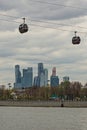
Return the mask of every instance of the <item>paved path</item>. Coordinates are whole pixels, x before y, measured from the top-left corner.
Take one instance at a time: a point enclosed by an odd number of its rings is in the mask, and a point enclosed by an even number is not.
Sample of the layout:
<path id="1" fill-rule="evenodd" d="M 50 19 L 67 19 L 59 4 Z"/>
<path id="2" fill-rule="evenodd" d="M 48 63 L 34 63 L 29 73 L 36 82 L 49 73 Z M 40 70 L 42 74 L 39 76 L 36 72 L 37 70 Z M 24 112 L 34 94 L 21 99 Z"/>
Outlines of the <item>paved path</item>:
<path id="1" fill-rule="evenodd" d="M 62 103 L 58 101 L 0 101 L 0 106 L 9 106 L 24 107 L 61 107 L 61 105 Z M 63 102 L 64 107 L 87 107 L 87 101 L 65 101 L 67 102 Z"/>

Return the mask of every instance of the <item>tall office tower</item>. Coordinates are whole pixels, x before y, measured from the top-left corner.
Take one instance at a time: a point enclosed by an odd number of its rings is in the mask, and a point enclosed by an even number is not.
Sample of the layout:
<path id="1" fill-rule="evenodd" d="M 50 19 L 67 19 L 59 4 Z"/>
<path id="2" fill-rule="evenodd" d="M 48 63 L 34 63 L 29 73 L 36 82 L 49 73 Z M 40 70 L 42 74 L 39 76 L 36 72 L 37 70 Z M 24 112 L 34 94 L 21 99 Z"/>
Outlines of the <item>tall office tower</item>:
<path id="1" fill-rule="evenodd" d="M 32 67 L 30 67 L 26 69 L 23 69 L 23 75 L 22 82 L 22 86 L 23 88 L 27 88 L 32 87 L 33 79 L 33 71 Z"/>
<path id="2" fill-rule="evenodd" d="M 44 69 L 44 86 L 46 87 L 48 84 L 48 70 L 46 69 Z"/>
<path id="3" fill-rule="evenodd" d="M 43 73 L 43 63 L 38 63 L 38 76 L 42 75 L 40 74 Z"/>
<path id="4" fill-rule="evenodd" d="M 37 79 L 38 83 L 37 82 L 38 86 L 39 87 L 43 86 L 42 82 L 45 82 L 41 80 L 44 80 L 43 75 L 44 74 L 43 63 L 38 63 L 38 81 Z"/>
<path id="5" fill-rule="evenodd" d="M 52 72 L 52 76 L 56 76 L 56 67 L 53 67 Z"/>
<path id="6" fill-rule="evenodd" d="M 33 86 L 35 87 L 39 87 L 40 85 L 40 78 L 37 76 L 34 77 L 34 82 Z"/>
<path id="7" fill-rule="evenodd" d="M 44 87 L 45 83 L 45 78 L 44 73 L 41 73 L 40 76 L 40 87 Z"/>
<path id="8" fill-rule="evenodd" d="M 19 65 L 15 65 L 15 79 L 14 88 L 21 88 L 22 86 L 21 81 L 21 77 L 20 66 Z"/>
<path id="9" fill-rule="evenodd" d="M 59 85 L 59 80 L 58 76 L 51 76 L 50 79 L 50 86 L 53 87 L 58 87 Z"/>
<path id="10" fill-rule="evenodd" d="M 15 65 L 15 83 L 21 83 L 21 77 L 20 66 L 19 65 Z"/>
<path id="11" fill-rule="evenodd" d="M 68 76 L 64 76 L 63 78 L 63 82 L 68 81 L 69 81 L 69 77 Z"/>
<path id="12" fill-rule="evenodd" d="M 50 83 L 51 87 L 55 87 L 59 86 L 59 79 L 57 75 L 56 77 L 56 67 L 53 67 L 52 72 L 52 76 L 50 78 Z"/>

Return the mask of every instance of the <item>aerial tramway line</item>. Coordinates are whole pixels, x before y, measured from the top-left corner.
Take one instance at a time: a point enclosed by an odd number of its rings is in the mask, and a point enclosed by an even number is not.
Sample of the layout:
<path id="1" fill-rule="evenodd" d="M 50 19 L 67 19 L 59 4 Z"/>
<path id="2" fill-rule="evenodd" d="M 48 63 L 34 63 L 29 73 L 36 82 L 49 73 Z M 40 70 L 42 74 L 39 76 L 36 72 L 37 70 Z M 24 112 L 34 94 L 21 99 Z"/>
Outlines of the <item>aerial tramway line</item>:
<path id="1" fill-rule="evenodd" d="M 18 27 L 20 33 L 22 34 L 28 32 L 29 30 L 28 24 L 25 23 L 25 18 L 22 18 L 23 22 L 23 23 L 19 25 L 19 29 Z M 73 45 L 77 45 L 80 44 L 81 40 L 81 38 L 80 37 L 76 35 L 77 31 L 75 31 L 75 36 L 72 37 L 72 43 Z M 51 27 L 46 27 L 38 25 L 32 24 L 32 25 L 46 28 L 50 28 Z M 59 29 L 59 27 L 58 30 L 64 31 L 68 31 L 70 30 Z M 1 15 L 11 17 L 15 17 L 13 16 L 12 16 L 0 14 Z M 84 27 L 77 26 L 77 27 L 84 28 Z M 47 23 L 51 23 L 49 22 L 44 22 Z M 80 32 L 83 33 L 87 33 L 85 32 Z M 19 22 L 13 21 L 17 23 Z M 57 29 L 57 28 L 53 28 L 53 29 Z M 0 20 L 4 20 L 2 19 L 0 19 Z M 69 26 L 71 25 L 66 25 Z M 7 19 L 6 21 L 8 21 Z M 43 22 L 42 20 L 41 22 Z M 35 21 L 35 20 L 34 19 L 34 21 Z M 36 21 L 37 21 L 37 20 L 36 19 Z M 53 22 L 53 24 L 54 24 L 54 23 Z M 58 25 L 59 25 L 59 24 L 58 23 Z M 86 29 L 86 28 L 85 27 L 85 29 Z M 72 31 L 71 30 L 71 32 L 72 32 Z"/>
<path id="2" fill-rule="evenodd" d="M 28 26 L 25 22 L 25 18 L 23 18 L 23 23 L 19 25 L 19 32 L 23 34 L 24 33 L 28 32 Z M 72 39 L 72 44 L 75 45 L 80 44 L 81 40 L 82 39 L 78 36 L 76 36 L 77 31 L 75 31 L 75 35 Z"/>
<path id="3" fill-rule="evenodd" d="M 33 2 L 34 4 L 39 3 L 43 5 L 48 4 L 46 5 L 59 6 L 60 7 L 73 9 L 78 10 L 82 10 L 87 11 L 87 8 L 83 8 L 79 6 L 66 5 L 59 2 L 54 3 L 53 1 L 53 3 L 49 2 L 40 1 L 36 0 L 33 0 L 29 2 Z M 25 22 L 25 18 L 23 18 L 23 23 L 19 25 L 19 32 L 22 34 L 28 32 L 29 29 L 27 24 Z M 76 35 L 77 31 L 75 31 L 75 36 L 72 37 L 72 44 L 75 45 L 79 45 L 81 41 L 81 38 L 80 37 Z M 45 22 L 40 20 L 40 21 L 35 20 L 31 20 L 34 21 L 38 22 L 49 23 L 59 25 L 64 25 L 66 24 L 58 24 L 45 21 Z M 0 12 L 0 15 L 5 16 L 7 16 L 11 18 L 11 17 L 14 18 L 18 18 L 20 17 L 9 16 L 11 15 L 1 14 Z M 37 25 L 33 24 L 34 26 L 45 27 L 43 26 Z M 76 27 L 87 29 L 87 28 L 78 26 Z M 69 30 L 58 29 L 63 31 L 67 31 Z M 73 25 L 65 25 L 67 26 L 71 26 Z M 85 32 L 80 32 L 83 33 L 87 33 Z M 46 27 L 49 28 L 51 27 Z M 52 28 L 55 29 L 57 28 Z"/>

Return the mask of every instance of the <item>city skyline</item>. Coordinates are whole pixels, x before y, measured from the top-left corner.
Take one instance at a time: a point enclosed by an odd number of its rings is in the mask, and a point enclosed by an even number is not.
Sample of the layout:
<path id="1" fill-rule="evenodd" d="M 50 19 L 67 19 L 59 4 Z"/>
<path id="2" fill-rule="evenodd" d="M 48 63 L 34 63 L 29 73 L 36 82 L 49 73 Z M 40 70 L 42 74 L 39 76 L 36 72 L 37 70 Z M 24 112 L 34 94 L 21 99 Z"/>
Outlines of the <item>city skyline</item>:
<path id="1" fill-rule="evenodd" d="M 56 67 L 53 67 L 52 70 L 52 74 L 50 76 L 50 81 L 48 78 L 48 73 L 49 73 L 47 68 L 45 68 L 43 63 L 38 63 L 37 70 L 37 75 L 34 75 L 33 73 L 33 69 L 34 71 L 33 67 L 27 67 L 27 69 L 23 68 L 21 71 L 20 66 L 21 65 L 15 65 L 15 77 L 14 88 L 20 89 L 25 88 L 34 87 L 32 86 L 37 87 L 47 87 L 48 85 L 48 84 L 52 87 L 58 87 L 59 85 L 59 78 L 57 74 L 56 76 Z M 49 80 L 49 84 L 48 82 Z"/>
<path id="2" fill-rule="evenodd" d="M 82 1 L 70 0 L 65 1 L 49 0 L 42 2 L 42 0 L 39 1 L 35 0 L 23 0 L 19 1 L 15 0 L 16 1 L 6 0 L 1 0 L 0 3 L 0 82 L 1 86 L 3 84 L 7 85 L 9 82 L 14 83 L 15 79 L 14 72 L 14 66 L 17 64 L 21 65 L 21 68 L 25 68 L 28 66 L 32 66 L 34 69 L 34 74 L 36 75 L 37 73 L 36 68 L 37 68 L 36 64 L 40 62 L 44 63 L 47 69 L 48 67 L 49 71 L 49 76 L 51 73 L 51 69 L 56 66 L 57 73 L 59 76 L 61 82 L 63 76 L 69 76 L 71 81 L 78 81 L 82 83 L 84 85 L 87 81 L 87 47 L 87 28 L 86 30 L 87 23 L 87 19 L 86 8 L 87 2 L 86 0 Z M 23 19 L 21 18 L 25 18 L 25 23 L 27 23 L 29 30 L 28 32 L 24 34 L 20 34 L 19 30 L 18 29 L 20 24 L 23 23 Z M 77 36 L 80 36 L 82 42 L 78 45 L 73 45 L 72 42 L 72 37 L 75 35 L 74 32 L 77 31 Z"/>

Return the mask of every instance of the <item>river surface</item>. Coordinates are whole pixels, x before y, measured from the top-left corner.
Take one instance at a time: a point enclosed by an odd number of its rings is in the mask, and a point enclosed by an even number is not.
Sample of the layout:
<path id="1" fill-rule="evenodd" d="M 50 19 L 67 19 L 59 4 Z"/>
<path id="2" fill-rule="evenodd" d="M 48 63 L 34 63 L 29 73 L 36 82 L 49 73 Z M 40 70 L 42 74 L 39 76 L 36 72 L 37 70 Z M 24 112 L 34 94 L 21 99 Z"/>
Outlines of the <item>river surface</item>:
<path id="1" fill-rule="evenodd" d="M 45 108 L 41 107 L 42 108 L 38 107 L 0 107 L 0 130 L 87 130 L 87 108 L 61 108 L 43 107 Z"/>

